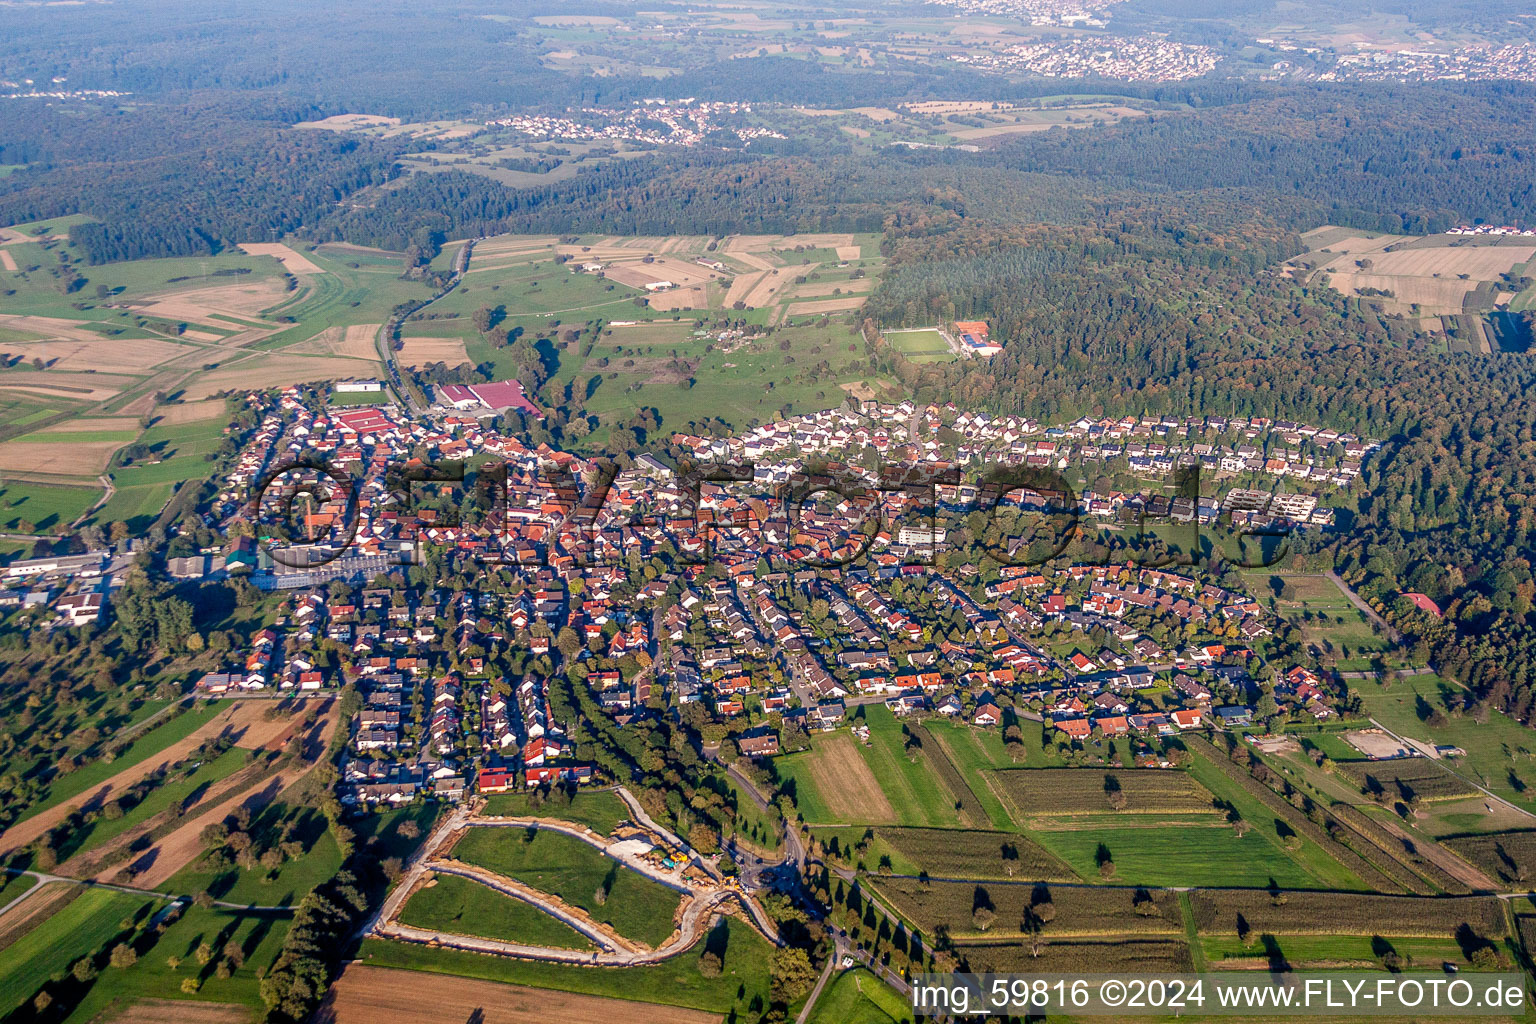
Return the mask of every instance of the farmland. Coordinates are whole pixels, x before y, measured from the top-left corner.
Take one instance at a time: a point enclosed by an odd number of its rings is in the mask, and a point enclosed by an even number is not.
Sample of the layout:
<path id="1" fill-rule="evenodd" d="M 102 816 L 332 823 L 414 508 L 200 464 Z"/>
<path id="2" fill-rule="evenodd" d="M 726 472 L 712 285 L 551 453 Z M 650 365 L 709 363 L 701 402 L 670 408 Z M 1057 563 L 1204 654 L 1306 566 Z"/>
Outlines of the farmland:
<path id="1" fill-rule="evenodd" d="M 586 911 L 593 919 L 609 925 L 619 934 L 657 947 L 674 931 L 673 917 L 680 898 L 676 893 L 604 856 L 598 850 L 580 840 L 556 832 L 495 828 L 470 829 L 453 847 L 453 857 L 510 877 Z"/>
<path id="2" fill-rule="evenodd" d="M 119 923 L 126 918 L 138 918 L 160 903 L 142 896 L 103 890 L 92 890 L 81 894 L 62 909 L 36 924 L 27 932 L 0 952 L 0 1011 L 9 1013 L 26 1001 L 57 972 L 80 957 L 97 952 L 124 932 Z"/>
<path id="3" fill-rule="evenodd" d="M 1273 576 L 1266 573 L 1254 573 L 1252 578 L 1257 589 L 1273 594 L 1285 586 L 1287 596 L 1275 598 L 1275 612 L 1299 628 L 1305 641 L 1324 661 L 1342 670 L 1371 668 L 1379 659 L 1396 665 L 1389 639 L 1374 630 L 1370 622 L 1326 576 L 1292 574 Z"/>
<path id="4" fill-rule="evenodd" d="M 1122 813 L 1171 815 L 1212 812 L 1212 795 L 1186 773 L 1172 770 L 1146 769 L 1100 771 L 1093 769 L 1025 769 L 999 770 L 991 776 L 993 786 L 1019 820 L 1040 816 L 1067 816 L 1117 811 Z"/>
<path id="5" fill-rule="evenodd" d="M 323 1024 L 343 1024 L 382 1019 L 408 1019 L 415 1024 L 462 1024 L 467 1018 L 490 1024 L 583 1024 L 598 1020 L 620 1020 L 637 1024 L 712 1024 L 717 1015 L 694 1010 L 574 993 L 563 993 L 486 981 L 476 981 L 362 965 L 352 965 L 337 980 L 315 1019 Z"/>
<path id="6" fill-rule="evenodd" d="M 867 970 L 861 968 L 840 974 L 817 1002 L 810 1020 L 814 1024 L 894 1024 L 912 1020 L 912 1013 L 905 1000 L 882 981 Z"/>
<path id="7" fill-rule="evenodd" d="M 1489 710 L 1486 722 L 1476 721 L 1476 716 L 1448 712 L 1447 697 L 1458 697 L 1464 692 L 1454 683 L 1429 673 L 1380 681 L 1370 680 L 1350 681 L 1351 688 L 1360 696 L 1369 715 L 1401 737 L 1457 746 L 1466 753 L 1446 760 L 1448 768 L 1527 811 L 1536 811 L 1536 791 L 1531 784 L 1536 778 L 1532 763 L 1536 750 L 1530 730 L 1497 710 Z M 1477 829 L 1478 816 L 1448 819 L 1442 831 L 1468 831 Z M 1432 729 L 1425 721 L 1438 711 L 1442 718 Z"/>
<path id="8" fill-rule="evenodd" d="M 1416 798 L 1424 800 L 1439 800 L 1456 799 L 1472 795 L 1476 792 L 1472 787 L 1427 758 L 1409 758 L 1386 761 L 1356 761 L 1342 763 L 1339 768 L 1367 794 L 1383 793 L 1393 798 L 1408 801 Z"/>
<path id="9" fill-rule="evenodd" d="M 1448 836 L 1441 839 L 1441 843 L 1494 877 L 1506 883 L 1525 883 L 1530 877 L 1536 877 L 1536 831 L 1516 831 L 1482 835 Z"/>
<path id="10" fill-rule="evenodd" d="M 904 748 L 903 725 L 882 705 L 863 708 L 870 735 L 867 744 L 842 730 L 814 738 L 811 751 L 778 759 L 778 770 L 793 780 L 807 820 L 819 824 L 851 824 L 855 823 L 958 827 L 962 823 L 953 797 L 931 770 L 921 749 L 910 757 Z"/>
<path id="11" fill-rule="evenodd" d="M 768 944 L 745 923 L 727 917 L 690 951 L 656 965 L 618 969 L 581 967 L 549 962 L 522 961 L 375 939 L 363 941 L 359 954 L 362 961 L 371 966 L 408 968 L 423 973 L 424 979 L 437 974 L 523 985 L 545 990 L 603 996 L 727 1013 L 734 1009 L 741 1013 L 755 999 L 766 1000 L 768 993 Z M 722 957 L 722 973 L 716 978 L 705 978 L 696 968 L 697 957 L 708 949 Z"/>
<path id="12" fill-rule="evenodd" d="M 1344 294 L 1369 296 L 1387 311 L 1432 319 L 1486 311 L 1508 305 L 1512 294 L 1509 274 L 1516 277 L 1536 252 L 1528 237 L 1432 235 L 1422 237 L 1373 233 L 1326 226 L 1303 235 L 1311 251 L 1291 262 L 1292 274 L 1312 274 Z"/>
<path id="13" fill-rule="evenodd" d="M 400 918 L 402 922 L 420 928 L 556 948 L 588 949 L 592 946 L 585 938 L 561 922 L 524 902 L 455 876 L 442 875 L 413 894 L 403 907 Z"/>
<path id="14" fill-rule="evenodd" d="M 927 935 L 941 928 L 954 937 L 1000 939 L 1039 930 L 1053 939 L 1113 936 L 1182 935 L 1184 930 L 1176 895 L 1123 889 L 1101 889 L 1046 885 L 1031 881 L 979 884 L 944 882 L 921 883 L 910 879 L 874 879 L 871 886 L 907 920 Z M 984 908 L 991 916 L 977 913 Z"/>

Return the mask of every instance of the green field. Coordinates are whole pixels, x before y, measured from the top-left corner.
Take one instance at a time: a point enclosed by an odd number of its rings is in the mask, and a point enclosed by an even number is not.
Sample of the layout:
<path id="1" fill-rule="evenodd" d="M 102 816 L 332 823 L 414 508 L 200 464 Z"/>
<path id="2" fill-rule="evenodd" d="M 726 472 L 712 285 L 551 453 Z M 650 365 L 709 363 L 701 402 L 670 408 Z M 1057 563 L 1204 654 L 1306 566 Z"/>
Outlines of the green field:
<path id="1" fill-rule="evenodd" d="M 126 919 L 135 919 L 163 905 L 161 901 L 142 896 L 101 889 L 90 889 L 83 892 L 59 911 L 33 927 L 0 953 L 0 1012 L 9 1013 L 28 1000 L 55 973 L 66 969 L 81 956 L 94 953 L 124 934 L 120 923 Z"/>
<path id="2" fill-rule="evenodd" d="M 482 827 L 470 829 L 453 848 L 453 857 L 504 875 L 561 898 L 626 937 L 657 947 L 674 932 L 673 915 L 681 898 L 672 890 L 627 868 L 581 840 L 559 833 L 533 829 Z M 600 889 L 606 890 L 606 898 L 599 904 L 597 896 Z"/>
<path id="3" fill-rule="evenodd" d="M 812 1024 L 896 1024 L 912 1020 L 912 1013 L 905 1000 L 895 991 L 866 969 L 859 968 L 842 973 L 825 989 L 815 1005 L 809 1019 Z"/>
<path id="4" fill-rule="evenodd" d="M 71 833 L 68 844 L 60 851 L 61 855 L 89 851 L 138 826 L 175 805 L 179 806 L 204 793 L 214 784 L 240 770 L 245 763 L 247 751 L 233 747 L 221 755 L 194 768 L 172 772 L 140 801 L 114 820 L 101 816 Z"/>
<path id="5" fill-rule="evenodd" d="M 343 859 L 334 837 L 319 813 L 276 801 L 264 808 L 253 820 L 251 832 L 264 839 L 263 845 L 270 845 L 277 831 L 285 825 L 292 825 L 292 838 L 304 845 L 304 852 L 271 871 L 261 867 L 246 869 L 235 866 L 218 872 L 210 871 L 202 861 L 195 861 L 158 887 L 168 893 L 195 893 L 206 890 L 218 900 L 254 906 L 294 906 L 313 888 L 332 877 L 341 867 Z"/>
<path id="6" fill-rule="evenodd" d="M 951 796 L 942 788 L 922 754 L 912 757 L 904 751 L 903 726 L 888 709 L 878 704 L 860 708 L 870 732 L 869 744 L 853 739 L 857 753 L 890 805 L 896 824 L 917 826 L 960 827 L 962 823 Z M 828 805 L 818 786 L 818 773 L 824 778 L 835 776 L 835 768 L 819 766 L 817 761 L 828 759 L 827 745 L 838 735 L 840 744 L 849 738 L 843 730 L 833 734 L 812 737 L 812 750 L 776 758 L 776 771 L 793 782 L 797 806 L 806 821 L 821 824 L 855 824 L 859 822 L 839 818 Z"/>
<path id="7" fill-rule="evenodd" d="M 147 999 L 176 1000 L 194 999 L 250 1007 L 253 1013 L 264 1010 L 259 977 L 277 957 L 290 925 L 286 917 L 190 907 L 152 943 L 142 938 L 135 946 L 140 955 L 136 963 L 125 969 L 106 967 L 67 1020 L 71 1024 L 88 1024 L 92 1021 L 112 1019 L 111 1009 Z M 223 950 L 233 942 L 243 962 L 226 979 L 218 976 L 219 964 L 228 963 Z M 214 958 L 206 965 L 200 965 L 195 953 L 204 942 L 214 951 Z M 188 978 L 197 980 L 200 988 L 194 997 L 184 993 L 181 987 Z M 172 968 L 167 959 L 180 958 L 179 967 Z"/>
<path id="8" fill-rule="evenodd" d="M 523 961 L 376 939 L 364 940 L 358 957 L 371 965 L 412 969 L 535 987 L 694 1008 L 728 1014 L 735 1010 L 734 1019 L 747 1020 L 747 1009 L 755 1000 L 760 1008 L 768 1003 L 770 946 L 744 922 L 728 917 L 690 951 L 656 965 L 626 968 L 588 968 L 544 962 Z M 697 957 L 707 950 L 720 954 L 723 968 L 719 978 L 705 978 L 697 968 Z"/>
<path id="9" fill-rule="evenodd" d="M 1386 684 L 1373 680 L 1349 680 L 1349 687 L 1360 696 L 1369 715 L 1400 736 L 1458 746 L 1466 752 L 1465 756 L 1446 759 L 1446 767 L 1525 809 L 1536 811 L 1536 739 L 1529 729 L 1496 710 L 1490 710 L 1487 723 L 1478 723 L 1473 716 L 1447 714 L 1444 696 L 1459 696 L 1464 692 L 1451 681 L 1429 674 L 1391 679 Z M 1423 720 L 1436 710 L 1446 718 L 1443 724 L 1432 727 Z"/>
<path id="10" fill-rule="evenodd" d="M 888 332 L 883 336 L 893 349 L 913 363 L 935 363 L 951 361 L 957 357 L 938 329 L 910 330 Z"/>
<path id="11" fill-rule="evenodd" d="M 522 901 L 491 890 L 470 880 L 450 875 L 438 875 L 433 884 L 414 893 L 402 909 L 399 919 L 405 924 L 421 928 L 489 938 L 529 945 L 573 949 L 591 949 L 592 945 L 586 938 L 553 917 Z"/>
<path id="12" fill-rule="evenodd" d="M 686 319 L 606 328 L 587 353 L 588 333 L 571 345 L 554 350 L 559 366 L 540 394 L 540 403 L 551 406 L 568 387 L 604 425 L 628 418 L 643 407 L 655 407 L 660 413 L 664 430 L 682 430 L 690 423 L 717 416 L 732 424 L 771 419 L 782 409 L 797 413 L 837 406 L 846 396 L 841 386 L 871 380 L 861 338 L 845 323 L 833 322 L 825 326 L 783 327 L 732 352 L 725 352 L 713 337 L 697 335 L 698 324 Z M 497 353 L 476 339 L 467 346 L 472 360 L 497 359 Z M 591 439 L 599 444 L 607 440 L 607 430 L 600 426 Z M 499 373 L 512 369 L 497 362 Z"/>
<path id="13" fill-rule="evenodd" d="M 100 485 L 83 485 L 78 486 L 8 481 L 0 490 L 0 527 L 8 531 L 23 532 L 22 525 L 29 525 L 39 532 L 58 533 L 83 514 L 103 495 Z"/>
<path id="14" fill-rule="evenodd" d="M 1315 879 L 1293 860 L 1276 856 L 1275 848 L 1254 831 L 1240 838 L 1229 825 L 1214 824 L 1202 825 L 1176 825 L 1030 832 L 1030 837 L 1070 864 L 1085 879 L 1101 878 L 1098 857 L 1102 845 L 1116 866 L 1111 880 L 1120 883 L 1158 885 L 1266 885 L 1303 886 L 1315 884 Z"/>
<path id="15" fill-rule="evenodd" d="M 37 880 L 33 876 L 19 874 L 13 875 L 6 874 L 0 881 L 0 907 L 4 907 L 30 890 L 35 885 Z"/>
<path id="16" fill-rule="evenodd" d="M 488 795 L 484 814 L 492 816 L 527 817 L 545 817 L 587 825 L 600 834 L 610 835 L 621 822 L 628 820 L 628 810 L 617 795 L 610 791 L 590 790 L 578 792 L 568 799 L 562 796 L 553 796 L 536 805 L 532 797 L 526 793 L 505 793 Z"/>
<path id="17" fill-rule="evenodd" d="M 1343 670 L 1370 668 L 1374 660 L 1390 653 L 1393 647 L 1387 637 L 1374 631 L 1371 623 L 1325 575 L 1292 575 L 1274 576 L 1260 571 L 1249 575 L 1251 587 L 1261 600 L 1274 596 L 1278 613 L 1297 627 L 1307 642 Z M 1275 581 L 1283 581 L 1295 594 L 1290 598 L 1276 598 Z"/>

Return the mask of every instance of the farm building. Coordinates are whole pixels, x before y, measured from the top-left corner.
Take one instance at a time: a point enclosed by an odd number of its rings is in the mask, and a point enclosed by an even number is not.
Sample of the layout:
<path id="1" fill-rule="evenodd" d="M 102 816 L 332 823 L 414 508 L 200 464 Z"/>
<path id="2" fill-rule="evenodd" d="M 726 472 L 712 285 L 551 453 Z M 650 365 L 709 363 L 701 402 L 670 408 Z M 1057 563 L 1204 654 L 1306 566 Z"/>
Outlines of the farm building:
<path id="1" fill-rule="evenodd" d="M 513 409 L 542 419 L 544 412 L 528 399 L 520 382 L 512 380 L 491 383 L 468 385 L 442 385 L 437 390 L 438 402 L 462 411 L 482 408 L 498 412 Z"/>

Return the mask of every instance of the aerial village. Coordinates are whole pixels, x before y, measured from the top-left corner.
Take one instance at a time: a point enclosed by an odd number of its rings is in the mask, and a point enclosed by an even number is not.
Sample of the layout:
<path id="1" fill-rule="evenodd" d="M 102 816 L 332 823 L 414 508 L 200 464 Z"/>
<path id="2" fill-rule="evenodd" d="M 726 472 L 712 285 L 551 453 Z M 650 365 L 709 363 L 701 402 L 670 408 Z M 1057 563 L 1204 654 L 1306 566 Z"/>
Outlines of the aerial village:
<path id="1" fill-rule="evenodd" d="M 519 387 L 447 385 L 428 415 L 414 420 L 391 405 L 333 408 L 304 386 L 246 397 L 260 416 L 206 516 L 229 543 L 166 564 L 177 580 L 243 579 L 278 602 L 277 611 L 222 668 L 195 681 L 204 696 L 327 695 L 350 685 L 362 699 L 339 780 L 341 802 L 358 809 L 428 798 L 608 781 L 569 739 L 573 714 L 603 714 L 620 726 L 650 715 L 690 716 L 724 731 L 734 756 L 761 760 L 805 745 L 813 731 L 858 727 L 850 709 L 878 701 L 898 715 L 945 715 L 999 730 L 1019 715 L 1045 721 L 1060 744 L 1129 736 L 1141 757 L 1157 757 L 1149 741 L 1184 730 L 1244 726 L 1265 697 L 1284 713 L 1322 718 L 1335 714 L 1336 688 L 1306 665 L 1267 663 L 1263 651 L 1272 627 L 1255 596 L 1223 586 L 1195 565 L 1073 564 L 1060 557 L 1038 564 L 946 557 L 951 541 L 967 532 L 981 487 L 965 475 L 990 466 L 1032 467 L 1062 474 L 1112 465 L 1146 483 L 1145 490 L 1010 491 L 1002 505 L 1016 515 L 1047 502 L 1073 501 L 1083 524 L 1114 530 L 1155 519 L 1177 526 L 1238 522 L 1248 528 L 1328 529 L 1331 497 L 1348 489 L 1380 442 L 1299 423 L 1235 417 L 1086 419 L 1055 425 L 955 408 L 857 401 L 720 437 L 674 434 L 665 446 L 604 473 L 596 461 L 492 432 L 487 413 L 527 401 Z M 59 617 L 75 625 L 110 602 L 117 552 L 103 549 L 66 566 L 15 562 L 4 572 L 15 601 L 44 587 Z M 477 504 L 444 466 L 505 465 L 504 492 Z M 1181 467 L 1197 467 L 1233 486 L 1208 496 L 1168 497 L 1162 484 Z M 583 681 L 582 707 L 551 705 L 549 679 L 558 672 Z M 686 480 L 676 467 L 682 459 L 738 467 L 729 481 Z M 937 470 L 931 489 L 888 486 L 892 466 Z M 840 473 L 835 502 L 785 502 L 785 492 L 830 487 Z"/>

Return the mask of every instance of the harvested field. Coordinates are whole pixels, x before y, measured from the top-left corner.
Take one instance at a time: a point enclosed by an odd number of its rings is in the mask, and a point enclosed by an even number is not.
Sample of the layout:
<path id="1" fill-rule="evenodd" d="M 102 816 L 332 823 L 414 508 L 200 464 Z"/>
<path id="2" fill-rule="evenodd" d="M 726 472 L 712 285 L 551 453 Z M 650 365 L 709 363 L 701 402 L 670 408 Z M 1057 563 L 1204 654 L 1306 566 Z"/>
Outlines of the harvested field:
<path id="1" fill-rule="evenodd" d="M 1316 892 L 1233 890 L 1197 890 L 1189 894 L 1195 925 L 1201 934 L 1238 933 L 1237 918 L 1240 914 L 1254 932 L 1277 934 L 1319 934 L 1451 937 L 1463 923 L 1484 938 L 1499 938 L 1506 933 L 1505 919 L 1499 901 L 1493 897 L 1428 898 Z"/>
<path id="2" fill-rule="evenodd" d="M 722 255 L 733 259 L 750 267 L 761 270 L 772 270 L 776 264 L 756 254 L 743 251 L 730 251 L 722 250 Z"/>
<path id="3" fill-rule="evenodd" d="M 341 131 L 372 127 L 400 125 L 400 118 L 358 113 L 349 113 L 330 116 L 320 120 L 301 122 L 295 125 L 296 128 L 317 128 Z"/>
<path id="4" fill-rule="evenodd" d="M 378 363 L 340 357 L 309 356 L 286 353 L 271 353 L 225 365 L 216 370 L 197 375 L 188 383 L 184 397 L 190 400 L 207 398 L 225 391 L 243 391 L 255 388 L 269 388 L 322 380 L 346 379 L 375 376 L 378 371 Z"/>
<path id="5" fill-rule="evenodd" d="M 992 773 L 993 787 L 1015 815 L 1020 817 L 1070 815 L 1115 811 L 1110 795 L 1117 790 L 1126 800 L 1119 813 L 1188 813 L 1213 811 L 1214 797 L 1185 771 L 1158 769 L 1003 769 Z"/>
<path id="6" fill-rule="evenodd" d="M 381 324 L 362 324 L 342 327 L 338 326 L 328 328 L 316 336 L 286 350 L 290 352 L 341 356 L 349 358 L 377 360 L 376 340 Z"/>
<path id="7" fill-rule="evenodd" d="M 933 876 L 988 879 L 1007 878 L 1010 870 L 1022 878 L 1071 880 L 1077 877 L 1067 864 L 1048 851 L 1018 834 L 992 831 L 880 827 L 875 830 L 876 837 L 902 856 Z"/>
<path id="8" fill-rule="evenodd" d="M 8 441 L 0 444 L 0 469 L 8 473 L 44 473 L 94 477 L 105 471 L 114 452 L 128 442 L 122 441 Z"/>
<path id="9" fill-rule="evenodd" d="M 440 362 L 453 366 L 469 361 L 464 341 L 458 338 L 424 337 L 402 337 L 402 345 L 397 356 L 398 361 L 414 367 L 421 367 L 434 362 Z"/>
<path id="10" fill-rule="evenodd" d="M 49 371 L 14 370 L 0 375 L 0 386 L 23 386 L 85 400 L 102 401 L 140 383 L 140 378 L 118 374 L 90 373 L 76 373 L 58 370 Z"/>
<path id="11" fill-rule="evenodd" d="M 236 1004 L 180 1000 L 143 999 L 100 1019 L 99 1024 L 249 1024 L 254 1018 L 253 1010 Z"/>
<path id="12" fill-rule="evenodd" d="M 669 281 L 681 287 L 689 287 L 720 279 L 722 274 L 685 259 L 661 256 L 656 258 L 652 263 L 635 262 L 618 262 L 609 265 L 605 271 L 607 278 L 632 287 L 641 288 L 648 283 L 661 280 Z"/>
<path id="13" fill-rule="evenodd" d="M 811 315 L 844 311 L 859 308 L 864 304 L 865 298 L 855 296 L 851 297 L 792 303 L 788 306 L 787 315 L 793 316 L 800 315 Z"/>
<path id="14" fill-rule="evenodd" d="M 225 414 L 226 406 L 222 400 L 208 400 L 197 402 L 170 404 L 155 407 L 152 413 L 159 425 L 178 425 L 218 418 Z"/>
<path id="15" fill-rule="evenodd" d="M 101 342 L 105 340 L 101 334 L 88 330 L 77 321 L 61 318 L 40 316 L 7 314 L 0 316 L 0 327 L 36 335 L 39 341 L 66 340 L 82 342 Z"/>
<path id="16" fill-rule="evenodd" d="M 851 734 L 840 730 L 819 743 L 811 757 L 811 776 L 813 783 L 830 811 L 837 819 L 874 824 L 895 823 L 896 815 L 878 782 L 858 750 Z"/>
<path id="17" fill-rule="evenodd" d="M 478 241 L 475 246 L 473 259 L 516 252 L 534 251 L 554 248 L 558 240 L 556 236 L 538 236 L 507 235 L 488 238 Z"/>
<path id="18" fill-rule="evenodd" d="M 173 319 L 186 319 L 227 332 L 242 327 L 237 323 L 228 323 L 228 319 L 260 322 L 259 315 L 262 311 L 281 302 L 292 295 L 280 275 L 250 280 L 253 274 L 226 283 L 183 290 L 173 290 L 150 296 L 136 305 L 146 313 Z M 214 319 L 222 315 L 226 320 Z"/>
<path id="19" fill-rule="evenodd" d="M 709 308 L 708 291 L 706 285 L 696 285 L 685 288 L 675 288 L 653 293 L 648 296 L 648 304 L 650 308 L 662 311 L 701 309 Z"/>
<path id="20" fill-rule="evenodd" d="M 265 701 L 234 701 L 229 707 L 185 737 L 146 759 L 125 769 L 88 791 L 22 820 L 0 834 L 0 855 L 6 854 L 28 844 L 63 821 L 76 809 L 82 807 L 97 808 L 142 779 L 183 759 L 205 741 L 227 733 L 236 744 L 248 748 L 267 746 L 286 734 L 292 723 L 290 718 L 265 719 L 264 712 L 272 705 Z"/>
<path id="21" fill-rule="evenodd" d="M 748 308 L 761 308 L 774 304 L 780 291 L 793 284 L 795 275 L 793 271 L 782 269 L 776 269 L 764 273 L 759 279 L 745 298 L 745 303 Z"/>
<path id="22" fill-rule="evenodd" d="M 856 245 L 848 246 L 836 246 L 835 251 L 840 261 L 852 261 L 860 259 L 862 255 L 862 250 L 860 246 Z"/>
<path id="23" fill-rule="evenodd" d="M 942 927 L 954 936 L 983 935 L 982 923 L 988 937 L 1027 934 L 1026 915 L 1042 916 L 1039 909 L 1049 903 L 1055 915 L 1043 927 L 1049 937 L 1134 936 L 1183 933 L 1184 929 L 1176 895 L 1159 890 L 1141 893 L 1131 889 L 1102 889 L 1048 885 L 1035 882 L 931 882 L 926 886 L 914 879 L 872 879 L 868 883 L 909 921 L 928 935 Z M 993 913 L 990 922 L 978 922 L 977 910 L 984 907 Z"/>
<path id="24" fill-rule="evenodd" d="M 0 248 L 0 270 L 13 273 L 17 272 L 19 268 L 12 253 L 8 249 Z"/>
<path id="25" fill-rule="evenodd" d="M 738 301 L 744 303 L 757 285 L 766 275 L 769 271 L 759 273 L 741 274 L 733 279 L 731 286 L 724 299 L 725 307 L 734 308 L 734 304 Z"/>
<path id="26" fill-rule="evenodd" d="M 590 1024 L 595 1021 L 622 1021 L 626 1024 L 717 1024 L 721 1015 L 696 1010 L 433 974 L 352 964 L 336 980 L 314 1019 L 314 1024 L 372 1024 L 380 1020 L 407 1020 L 414 1024 L 461 1024 L 473 1018 L 487 1024 Z"/>
<path id="27" fill-rule="evenodd" d="M 288 272 L 297 275 L 319 274 L 325 271 L 306 257 L 286 245 L 279 243 L 242 243 L 238 247 L 249 255 L 258 256 L 270 256 L 276 258 Z"/>
<path id="28" fill-rule="evenodd" d="M 735 235 L 727 237 L 720 245 L 720 250 L 728 253 L 743 252 L 766 252 L 778 250 L 792 250 L 796 247 L 835 249 L 839 247 L 851 247 L 855 245 L 853 235 L 844 233 L 809 233 L 792 235 Z"/>
<path id="29" fill-rule="evenodd" d="M 1416 757 L 1388 761 L 1336 762 L 1342 773 L 1368 793 L 1384 793 L 1391 797 L 1406 800 L 1414 796 L 1424 800 L 1454 799 L 1476 794 L 1474 788 L 1426 758 Z"/>
<path id="30" fill-rule="evenodd" d="M 190 347 L 155 339 L 135 339 L 130 342 L 95 335 L 86 339 L 54 340 L 4 344 L 0 349 L 0 355 L 20 356 L 24 360 L 41 359 L 49 369 L 72 371 L 96 371 L 112 373 L 130 373 L 141 372 L 194 351 Z"/>
<path id="31" fill-rule="evenodd" d="M 1346 294 L 1359 294 L 1366 289 L 1390 292 L 1389 312 L 1405 312 L 1415 303 L 1425 315 L 1452 315 L 1462 312 L 1467 298 L 1483 282 L 1491 282 L 1536 256 L 1536 246 L 1521 244 L 1476 245 L 1464 244 L 1439 244 L 1439 238 L 1411 239 L 1394 251 L 1385 251 L 1385 244 L 1395 240 L 1389 236 L 1374 240 L 1349 237 L 1327 247 L 1332 252 L 1346 246 L 1346 252 L 1332 257 L 1323 268 L 1332 287 Z"/>

